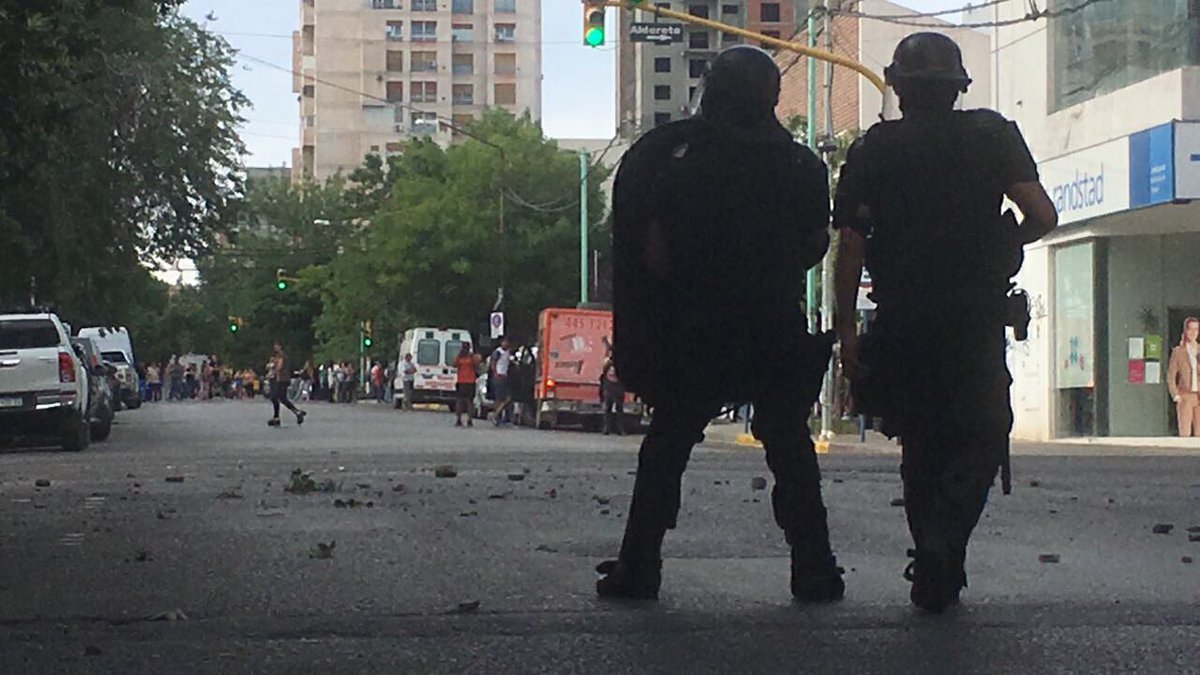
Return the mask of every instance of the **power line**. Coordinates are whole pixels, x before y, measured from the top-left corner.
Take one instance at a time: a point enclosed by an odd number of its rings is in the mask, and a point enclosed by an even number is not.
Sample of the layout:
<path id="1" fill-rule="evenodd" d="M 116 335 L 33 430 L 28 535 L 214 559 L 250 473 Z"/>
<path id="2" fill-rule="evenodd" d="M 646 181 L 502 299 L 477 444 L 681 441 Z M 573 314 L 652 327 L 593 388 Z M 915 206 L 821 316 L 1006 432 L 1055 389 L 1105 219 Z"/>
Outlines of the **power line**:
<path id="1" fill-rule="evenodd" d="M 240 56 L 268 67 L 304 78 L 313 82 L 358 95 L 389 105 L 408 110 L 412 113 L 431 116 L 441 124 L 452 131 L 463 135 L 500 150 L 503 154 L 503 149 L 487 140 L 479 137 L 464 129 L 451 119 L 446 118 L 435 113 L 424 110 L 403 102 L 391 100 L 356 89 L 325 80 L 313 75 L 307 75 L 301 72 L 243 52 L 238 52 Z M 581 184 L 588 180 L 599 164 L 599 160 L 591 164 L 576 185 Z M 615 143 L 618 138 L 615 134 L 601 155 L 601 159 Z M 520 202 L 531 202 L 522 197 Z M 511 188 L 503 188 L 510 193 Z"/>
<path id="2" fill-rule="evenodd" d="M 531 44 L 583 46 L 579 40 L 508 40 L 500 42 L 451 40 L 392 40 L 385 37 L 376 38 L 372 37 L 319 37 L 315 41 L 326 41 L 372 43 L 383 43 L 399 45 L 411 44 L 415 50 L 421 45 L 453 44 L 458 45 L 474 45 L 483 44 L 491 46 L 502 47 L 506 45 L 527 45 Z M 294 35 L 288 34 L 229 31 L 207 29 L 207 32 L 223 36 L 236 37 L 250 37 L 293 40 Z"/>
<path id="3" fill-rule="evenodd" d="M 908 21 L 895 15 L 873 15 L 855 11 L 835 10 L 831 9 L 830 12 L 839 15 L 886 22 L 906 26 L 944 29 L 948 27 L 967 28 L 983 28 L 1008 26 L 1045 19 L 1057 18 L 1079 12 L 1088 7 L 1101 2 L 1108 2 L 1112 0 L 1081 0 L 1080 4 L 1067 7 L 1057 10 L 1038 10 L 1035 5 L 1031 5 L 1031 10 L 1021 17 L 1003 20 L 983 22 L 974 22 L 957 24 L 918 22 Z"/>
<path id="4" fill-rule="evenodd" d="M 913 18 L 929 18 L 961 13 L 973 10 L 981 9 L 1009 2 L 1011 0 L 988 0 L 978 3 L 970 3 L 962 7 L 937 11 L 901 14 L 865 15 L 860 15 L 864 18 L 894 18 L 898 19 Z M 836 12 L 847 13 L 852 10 L 843 9 L 832 11 Z"/>

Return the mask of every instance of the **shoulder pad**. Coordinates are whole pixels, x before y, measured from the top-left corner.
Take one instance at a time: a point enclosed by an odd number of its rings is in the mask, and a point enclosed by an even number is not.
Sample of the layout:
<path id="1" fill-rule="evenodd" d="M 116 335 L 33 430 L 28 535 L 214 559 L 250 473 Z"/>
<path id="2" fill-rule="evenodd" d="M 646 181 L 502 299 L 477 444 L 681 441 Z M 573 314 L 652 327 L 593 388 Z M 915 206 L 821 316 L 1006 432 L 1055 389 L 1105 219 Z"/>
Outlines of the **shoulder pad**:
<path id="1" fill-rule="evenodd" d="M 958 112 L 971 122 L 976 128 L 986 130 L 992 130 L 1006 128 L 1011 122 L 999 112 L 989 109 L 974 109 L 972 110 L 962 111 Z"/>

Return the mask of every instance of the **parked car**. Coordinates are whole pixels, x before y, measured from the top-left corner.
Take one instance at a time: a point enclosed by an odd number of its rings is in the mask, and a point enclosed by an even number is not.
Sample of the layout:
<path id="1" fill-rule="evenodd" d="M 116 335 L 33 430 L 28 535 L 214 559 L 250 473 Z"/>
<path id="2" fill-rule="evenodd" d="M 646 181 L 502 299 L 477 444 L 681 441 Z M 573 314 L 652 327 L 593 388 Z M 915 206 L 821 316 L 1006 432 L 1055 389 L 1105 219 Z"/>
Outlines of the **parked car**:
<path id="1" fill-rule="evenodd" d="M 131 409 L 139 408 L 142 402 L 140 380 L 136 366 L 130 333 L 125 327 L 87 327 L 79 329 L 79 336 L 92 338 L 99 348 L 102 358 L 113 364 L 117 370 L 116 377 L 119 382 L 119 388 L 114 393 L 114 408 L 119 410 L 122 405 Z"/>
<path id="2" fill-rule="evenodd" d="M 47 312 L 0 315 L 0 435 L 11 439 L 26 438 L 53 438 L 64 450 L 81 451 L 90 444 L 89 408 L 90 404 L 89 381 L 84 360 L 78 356 L 71 344 L 68 332 L 57 315 Z"/>
<path id="3" fill-rule="evenodd" d="M 78 356 L 84 360 L 89 387 L 89 398 L 88 415 L 91 437 L 95 441 L 105 441 L 110 436 L 115 414 L 112 395 L 114 385 L 117 381 L 115 376 L 116 370 L 115 366 L 101 358 L 97 346 L 91 338 L 83 337 L 74 337 L 70 341 Z"/>

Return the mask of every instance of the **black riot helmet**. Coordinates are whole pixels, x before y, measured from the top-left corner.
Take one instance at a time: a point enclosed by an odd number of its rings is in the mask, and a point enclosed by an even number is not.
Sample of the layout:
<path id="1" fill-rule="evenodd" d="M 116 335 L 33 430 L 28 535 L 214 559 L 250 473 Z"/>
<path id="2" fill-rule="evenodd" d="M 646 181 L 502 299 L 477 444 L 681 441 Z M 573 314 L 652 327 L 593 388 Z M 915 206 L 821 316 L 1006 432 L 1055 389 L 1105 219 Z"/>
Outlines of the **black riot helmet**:
<path id="1" fill-rule="evenodd" d="M 737 45 L 724 50 L 710 63 L 701 84 L 699 115 L 712 120 L 742 126 L 751 126 L 774 120 L 774 110 L 779 98 L 781 75 L 778 67 L 771 56 L 764 50 L 746 45 Z"/>
<path id="2" fill-rule="evenodd" d="M 892 62 L 884 71 L 887 83 L 898 90 L 908 85 L 927 86 L 945 85 L 953 87 L 955 91 L 965 93 L 972 80 L 964 67 L 960 48 L 951 38 L 941 33 L 919 31 L 902 39 L 895 49 Z"/>

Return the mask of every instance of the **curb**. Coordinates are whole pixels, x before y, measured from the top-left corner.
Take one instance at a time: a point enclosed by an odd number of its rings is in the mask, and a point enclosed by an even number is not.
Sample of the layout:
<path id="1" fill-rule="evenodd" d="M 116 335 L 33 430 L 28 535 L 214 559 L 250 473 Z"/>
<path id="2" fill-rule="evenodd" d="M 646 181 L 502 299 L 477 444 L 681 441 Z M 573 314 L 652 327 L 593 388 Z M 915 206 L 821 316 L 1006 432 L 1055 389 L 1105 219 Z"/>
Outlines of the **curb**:
<path id="1" fill-rule="evenodd" d="M 756 439 L 752 434 L 744 433 L 740 433 L 735 438 L 732 444 L 739 447 L 761 449 L 763 448 L 762 443 Z M 817 454 L 829 454 L 831 446 L 830 441 L 814 439 L 815 450 Z M 722 444 L 729 444 L 729 441 L 719 440 L 714 440 L 713 443 Z"/>

